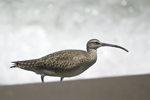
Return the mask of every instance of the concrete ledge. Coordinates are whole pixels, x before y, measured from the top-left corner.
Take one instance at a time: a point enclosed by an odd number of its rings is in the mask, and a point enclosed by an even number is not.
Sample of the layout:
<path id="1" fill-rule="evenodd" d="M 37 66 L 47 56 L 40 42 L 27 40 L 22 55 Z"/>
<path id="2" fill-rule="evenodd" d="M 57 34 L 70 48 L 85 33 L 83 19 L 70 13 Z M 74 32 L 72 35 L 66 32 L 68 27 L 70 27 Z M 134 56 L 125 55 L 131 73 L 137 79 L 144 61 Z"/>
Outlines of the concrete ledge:
<path id="1" fill-rule="evenodd" d="M 0 86 L 0 100 L 150 100 L 150 74 L 146 75 L 129 76 L 119 77 L 104 78 L 96 79 L 84 80 L 72 81 L 56 82 L 46 83 L 28 84 L 22 85 L 4 86 Z"/>

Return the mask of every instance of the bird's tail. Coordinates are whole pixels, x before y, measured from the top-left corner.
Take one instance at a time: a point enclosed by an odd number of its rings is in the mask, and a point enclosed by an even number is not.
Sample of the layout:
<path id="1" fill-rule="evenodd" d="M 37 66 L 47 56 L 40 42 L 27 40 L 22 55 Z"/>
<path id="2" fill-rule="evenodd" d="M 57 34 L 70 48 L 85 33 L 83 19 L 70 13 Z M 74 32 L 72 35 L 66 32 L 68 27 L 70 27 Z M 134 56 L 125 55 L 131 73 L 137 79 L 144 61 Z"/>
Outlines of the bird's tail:
<path id="1" fill-rule="evenodd" d="M 24 61 L 15 61 L 11 63 L 15 64 L 9 68 L 13 68 L 18 67 L 24 69 L 28 69 L 29 67 L 29 69 L 34 66 L 34 65 L 36 61 L 37 60 L 28 60 Z"/>
<path id="2" fill-rule="evenodd" d="M 17 67 L 18 63 L 16 62 L 10 62 L 14 64 L 14 65 L 9 68 L 13 68 Z"/>

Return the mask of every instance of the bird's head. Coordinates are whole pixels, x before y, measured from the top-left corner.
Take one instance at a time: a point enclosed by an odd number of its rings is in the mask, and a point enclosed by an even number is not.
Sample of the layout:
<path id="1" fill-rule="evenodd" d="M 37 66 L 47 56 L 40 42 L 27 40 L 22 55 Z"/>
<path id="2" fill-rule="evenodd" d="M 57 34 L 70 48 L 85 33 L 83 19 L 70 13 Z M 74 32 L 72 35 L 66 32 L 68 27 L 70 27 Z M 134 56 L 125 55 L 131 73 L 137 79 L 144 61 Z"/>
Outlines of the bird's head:
<path id="1" fill-rule="evenodd" d="M 99 48 L 99 47 L 106 46 L 114 47 L 122 49 L 126 51 L 127 53 L 128 51 L 128 50 L 120 46 L 106 43 L 103 43 L 96 39 L 92 39 L 88 41 L 87 45 L 87 49 L 95 49 L 95 50 Z"/>

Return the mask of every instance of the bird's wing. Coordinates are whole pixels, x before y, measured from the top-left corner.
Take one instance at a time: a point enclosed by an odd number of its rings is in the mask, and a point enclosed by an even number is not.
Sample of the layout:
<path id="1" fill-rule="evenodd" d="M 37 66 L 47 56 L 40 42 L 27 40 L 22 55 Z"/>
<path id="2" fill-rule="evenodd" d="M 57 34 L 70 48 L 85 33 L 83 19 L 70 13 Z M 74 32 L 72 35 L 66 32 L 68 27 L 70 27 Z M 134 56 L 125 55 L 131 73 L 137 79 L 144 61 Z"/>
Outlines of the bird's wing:
<path id="1" fill-rule="evenodd" d="M 88 60 L 85 59 L 87 59 L 87 55 L 85 51 L 75 50 L 66 50 L 64 51 L 60 51 L 46 56 L 39 59 L 40 60 L 36 62 L 35 66 L 39 69 L 44 69 L 53 71 L 57 73 L 66 72 L 70 72 L 77 69 L 84 63 Z"/>

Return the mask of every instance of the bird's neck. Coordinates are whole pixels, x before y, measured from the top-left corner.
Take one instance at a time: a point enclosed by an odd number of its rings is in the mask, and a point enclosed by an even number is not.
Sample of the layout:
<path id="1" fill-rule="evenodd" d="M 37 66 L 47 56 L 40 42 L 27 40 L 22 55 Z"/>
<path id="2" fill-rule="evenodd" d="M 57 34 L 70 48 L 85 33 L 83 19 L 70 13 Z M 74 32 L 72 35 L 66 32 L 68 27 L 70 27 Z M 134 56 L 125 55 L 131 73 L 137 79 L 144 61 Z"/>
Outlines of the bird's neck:
<path id="1" fill-rule="evenodd" d="M 90 57 L 91 60 L 95 60 L 96 62 L 97 58 L 97 50 L 95 49 L 87 49 L 87 52 Z"/>

